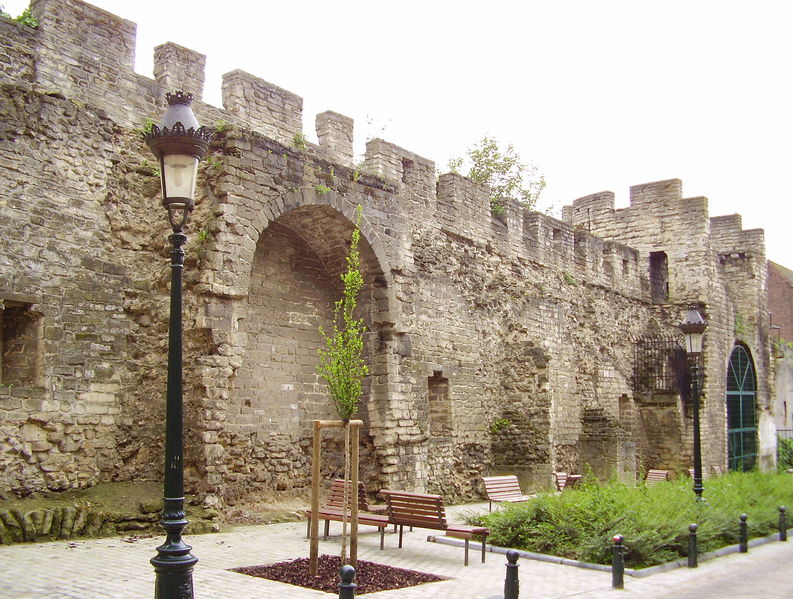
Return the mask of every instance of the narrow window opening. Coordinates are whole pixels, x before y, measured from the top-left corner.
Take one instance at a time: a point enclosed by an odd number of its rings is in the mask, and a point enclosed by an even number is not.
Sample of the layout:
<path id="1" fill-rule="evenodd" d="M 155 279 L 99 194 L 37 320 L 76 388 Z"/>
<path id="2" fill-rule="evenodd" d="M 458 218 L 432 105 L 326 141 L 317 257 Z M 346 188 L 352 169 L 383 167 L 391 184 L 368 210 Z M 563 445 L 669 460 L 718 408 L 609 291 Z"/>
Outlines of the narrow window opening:
<path id="1" fill-rule="evenodd" d="M 668 260 L 665 252 L 651 252 L 649 257 L 651 298 L 654 303 L 663 303 L 667 301 L 669 293 L 668 276 Z"/>
<path id="2" fill-rule="evenodd" d="M 555 228 L 553 228 L 552 233 L 552 238 L 554 242 L 558 242 L 562 240 L 562 233 L 561 229 Z"/>
<path id="3" fill-rule="evenodd" d="M 623 259 L 622 262 L 622 274 L 626 277 L 629 273 L 629 262 L 627 259 Z"/>
<path id="4" fill-rule="evenodd" d="M 448 379 L 443 376 L 441 371 L 434 371 L 432 376 L 428 377 L 428 395 L 430 430 L 430 435 L 438 437 L 443 437 L 450 436 L 452 432 L 451 404 L 449 397 L 449 384 Z"/>
<path id="5" fill-rule="evenodd" d="M 6 300 L 0 302 L 0 372 L 0 382 L 8 386 L 40 386 L 42 382 L 42 336 L 41 315 L 33 311 L 31 304 Z"/>
<path id="6" fill-rule="evenodd" d="M 402 162 L 402 183 L 409 183 L 408 179 L 410 171 L 414 168 L 414 161 L 403 157 Z"/>

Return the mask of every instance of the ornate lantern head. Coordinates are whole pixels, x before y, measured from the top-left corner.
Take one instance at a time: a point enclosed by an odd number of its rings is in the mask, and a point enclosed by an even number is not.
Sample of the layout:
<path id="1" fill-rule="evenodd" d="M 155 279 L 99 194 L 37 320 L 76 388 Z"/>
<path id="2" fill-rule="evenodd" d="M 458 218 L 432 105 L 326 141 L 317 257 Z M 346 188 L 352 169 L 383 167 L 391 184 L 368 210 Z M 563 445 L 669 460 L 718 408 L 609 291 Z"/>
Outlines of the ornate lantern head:
<path id="1" fill-rule="evenodd" d="M 145 137 L 146 143 L 159 161 L 162 187 L 163 203 L 168 212 L 168 218 L 174 232 L 181 232 L 194 205 L 195 187 L 198 163 L 208 149 L 211 133 L 206 127 L 200 126 L 190 107 L 193 99 L 192 94 L 177 91 L 166 95 L 169 106 L 159 125 L 155 125 Z"/>
<path id="2" fill-rule="evenodd" d="M 686 342 L 686 351 L 690 354 L 698 354 L 702 352 L 702 343 L 707 324 L 698 311 L 695 306 L 690 306 L 685 317 L 683 322 L 679 325 L 680 331 L 684 334 Z"/>

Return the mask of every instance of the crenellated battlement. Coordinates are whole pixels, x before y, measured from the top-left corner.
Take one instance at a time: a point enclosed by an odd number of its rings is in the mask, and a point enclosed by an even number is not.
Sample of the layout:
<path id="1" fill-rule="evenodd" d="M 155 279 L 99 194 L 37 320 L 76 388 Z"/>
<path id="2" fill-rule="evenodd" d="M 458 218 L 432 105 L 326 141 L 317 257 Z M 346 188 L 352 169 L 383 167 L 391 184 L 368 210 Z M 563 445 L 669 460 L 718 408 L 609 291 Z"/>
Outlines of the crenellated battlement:
<path id="1" fill-rule="evenodd" d="M 634 296 L 644 293 L 646 274 L 638 266 L 638 252 L 624 244 L 599 238 L 580 227 L 543 213 L 527 209 L 517 200 L 506 198 L 501 201 L 502 212 L 497 215 L 491 214 L 488 188 L 456 173 L 447 173 L 439 176 L 434 216 L 442 228 L 464 238 L 474 240 L 485 240 L 501 253 L 555 268 L 580 281 L 595 285 L 601 285 Z M 613 194 L 609 195 L 613 206 Z M 596 196 L 589 196 L 597 201 Z"/>
<path id="2" fill-rule="evenodd" d="M 518 201 L 503 199 L 503 214 L 490 215 L 488 189 L 454 173 L 443 174 L 436 182 L 435 163 L 381 138 L 368 141 L 360 173 L 382 179 L 405 198 L 404 208 L 418 219 L 431 218 L 442 228 L 469 239 L 485 240 L 501 253 L 518 256 L 574 273 L 578 278 L 637 294 L 648 289 L 639 264 L 652 252 L 666 252 L 674 263 L 703 262 L 695 249 L 712 235 L 714 247 L 726 252 L 741 245 L 762 248 L 762 232 L 745 232 L 729 217 L 708 218 L 706 198 L 684 198 L 680 179 L 651 182 L 630 187 L 630 207 L 616 210 L 614 192 L 604 191 L 583 197 L 564 207 L 562 221 L 525 209 Z M 259 134 L 289 148 L 305 144 L 312 155 L 357 171 L 353 164 L 353 119 L 330 110 L 316 115 L 315 124 L 319 144 L 308 144 L 303 135 L 303 98 L 246 71 L 234 70 L 222 76 L 222 109 L 200 102 L 204 85 L 206 56 L 168 41 L 154 48 L 153 79 L 133 73 L 137 25 L 79 0 L 34 0 L 31 9 L 40 26 L 34 30 L 3 19 L 0 24 L 0 62 L 5 77 L 102 108 L 113 120 L 126 127 L 139 127 L 144 119 L 159 116 L 164 92 L 178 88 L 192 93 L 197 100 L 194 106 L 199 119 L 207 125 L 224 121 Z"/>
<path id="3" fill-rule="evenodd" d="M 760 229 L 750 229 L 746 230 L 742 228 L 742 217 L 738 214 L 710 217 L 711 238 L 714 248 L 718 253 L 725 254 L 741 253 L 745 254 L 749 253 L 764 260 L 765 250 L 764 231 Z"/>

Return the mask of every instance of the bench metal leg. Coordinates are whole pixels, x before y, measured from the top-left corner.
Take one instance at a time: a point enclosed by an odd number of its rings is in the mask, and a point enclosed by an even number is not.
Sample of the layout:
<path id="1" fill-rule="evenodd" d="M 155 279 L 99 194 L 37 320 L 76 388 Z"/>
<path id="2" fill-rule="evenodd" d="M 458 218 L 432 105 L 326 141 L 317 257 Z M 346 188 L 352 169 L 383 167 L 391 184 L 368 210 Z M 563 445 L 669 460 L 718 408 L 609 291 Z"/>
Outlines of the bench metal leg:
<path id="1" fill-rule="evenodd" d="M 398 547 L 401 548 L 402 548 L 403 533 L 403 525 L 400 524 L 399 527 L 399 542 Z"/>
<path id="2" fill-rule="evenodd" d="M 486 537 L 483 537 L 482 542 L 482 553 L 481 562 L 485 564 L 486 548 Z"/>
<path id="3" fill-rule="evenodd" d="M 330 520 L 325 520 L 324 536 L 324 540 L 327 540 L 329 533 Z"/>
<path id="4" fill-rule="evenodd" d="M 309 515 L 307 522 L 307 525 L 306 538 L 310 538 L 311 518 Z"/>
<path id="5" fill-rule="evenodd" d="M 468 566 L 469 543 L 469 539 L 467 537 L 465 540 L 465 551 L 464 566 Z"/>
<path id="6" fill-rule="evenodd" d="M 380 549 L 383 550 L 384 548 L 384 542 L 385 526 L 381 526 L 380 529 Z"/>

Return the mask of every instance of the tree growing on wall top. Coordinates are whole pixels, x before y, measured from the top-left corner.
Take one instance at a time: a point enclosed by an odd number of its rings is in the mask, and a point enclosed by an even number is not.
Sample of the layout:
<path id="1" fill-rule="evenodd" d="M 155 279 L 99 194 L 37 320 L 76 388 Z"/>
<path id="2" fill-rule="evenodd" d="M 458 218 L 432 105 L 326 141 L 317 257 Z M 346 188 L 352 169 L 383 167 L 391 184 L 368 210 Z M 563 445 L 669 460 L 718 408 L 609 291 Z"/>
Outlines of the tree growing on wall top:
<path id="1" fill-rule="evenodd" d="M 504 146 L 496 139 L 486 135 L 471 148 L 465 158 L 460 157 L 450 160 L 448 165 L 452 172 L 459 173 L 467 167 L 467 177 L 478 183 L 487 184 L 491 191 L 490 203 L 493 214 L 499 214 L 503 212 L 502 198 L 514 198 L 530 209 L 534 209 L 545 184 L 544 176 L 538 172 L 538 168 L 532 164 L 522 162 L 520 155 L 511 143 Z"/>

